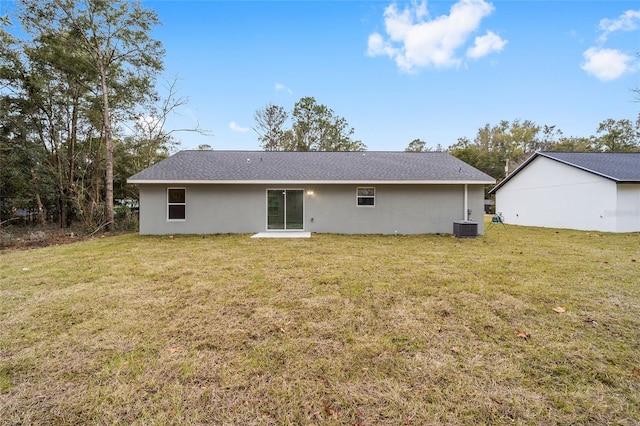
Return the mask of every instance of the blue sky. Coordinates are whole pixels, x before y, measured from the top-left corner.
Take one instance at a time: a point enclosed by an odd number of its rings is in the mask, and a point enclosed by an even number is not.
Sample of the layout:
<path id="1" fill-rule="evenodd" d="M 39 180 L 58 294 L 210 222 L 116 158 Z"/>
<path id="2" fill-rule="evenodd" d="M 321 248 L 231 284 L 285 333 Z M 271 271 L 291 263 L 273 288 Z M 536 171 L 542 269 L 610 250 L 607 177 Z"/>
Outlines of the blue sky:
<path id="1" fill-rule="evenodd" d="M 421 138 L 430 146 L 448 147 L 462 137 L 473 139 L 479 127 L 505 120 L 530 120 L 540 125 L 556 125 L 567 136 L 587 136 L 595 134 L 598 124 L 607 118 L 636 120 L 640 108 L 629 89 L 640 85 L 640 4 L 636 1 L 428 1 L 147 1 L 145 5 L 156 10 L 163 24 L 154 34 L 166 46 L 165 77 L 178 76 L 179 93 L 190 101 L 168 124 L 173 128 L 192 127 L 197 123 L 214 134 L 208 137 L 190 133 L 177 133 L 183 150 L 205 143 L 216 149 L 259 149 L 253 116 L 256 110 L 271 102 L 290 110 L 301 97 L 311 96 L 346 119 L 369 150 L 403 150 L 412 139 Z"/>
<path id="2" fill-rule="evenodd" d="M 640 87 L 640 3 L 636 1 L 487 1 L 481 0 L 437 1 L 215 1 L 146 0 L 143 5 L 156 11 L 163 25 L 154 30 L 154 36 L 162 41 L 166 50 L 164 79 L 178 78 L 179 95 L 190 99 L 167 123 L 167 130 L 199 126 L 212 132 L 212 137 L 188 132 L 176 134 L 184 150 L 208 143 L 214 149 L 259 149 L 253 116 L 256 110 L 272 102 L 290 111 L 299 99 L 309 95 L 346 119 L 369 150 L 403 150 L 412 139 L 421 138 L 431 147 L 448 147 L 462 137 L 474 138 L 478 128 L 504 120 L 530 120 L 539 125 L 556 125 L 567 136 L 587 136 L 595 134 L 598 124 L 607 118 L 636 120 L 640 107 L 629 88 Z"/>

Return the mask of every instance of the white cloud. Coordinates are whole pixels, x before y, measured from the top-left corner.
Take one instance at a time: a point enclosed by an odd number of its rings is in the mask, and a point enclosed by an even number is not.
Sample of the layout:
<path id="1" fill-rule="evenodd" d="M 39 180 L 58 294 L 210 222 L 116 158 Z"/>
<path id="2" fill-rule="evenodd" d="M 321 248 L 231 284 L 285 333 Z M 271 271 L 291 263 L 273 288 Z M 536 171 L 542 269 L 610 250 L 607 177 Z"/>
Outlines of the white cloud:
<path id="1" fill-rule="evenodd" d="M 285 91 L 290 94 L 292 94 L 293 93 L 291 89 L 284 85 L 280 83 L 275 83 L 275 90 L 278 91 Z"/>
<path id="2" fill-rule="evenodd" d="M 633 57 L 628 55 L 617 49 L 605 48 L 601 47 L 608 39 L 610 34 L 620 31 L 635 31 L 640 29 L 640 10 L 628 10 L 617 18 L 613 19 L 604 18 L 600 20 L 598 28 L 603 32 L 598 39 L 598 47 L 591 47 L 582 54 L 586 61 L 580 67 L 589 74 L 603 81 L 609 81 L 617 79 L 626 73 L 632 73 L 637 71 L 640 65 Z"/>
<path id="3" fill-rule="evenodd" d="M 487 55 L 493 52 L 500 52 L 508 42 L 491 31 L 487 31 L 487 35 L 475 37 L 474 46 L 467 50 L 467 57 L 477 59 Z"/>
<path id="4" fill-rule="evenodd" d="M 398 50 L 392 47 L 390 43 L 384 40 L 383 36 L 378 33 L 374 33 L 369 36 L 368 41 L 368 45 L 367 54 L 370 56 L 375 56 L 386 55 L 392 58 L 398 53 Z"/>
<path id="5" fill-rule="evenodd" d="M 640 18 L 640 10 L 628 10 L 617 18 L 615 19 L 611 19 L 605 18 L 600 21 L 599 27 L 603 32 L 600 37 L 600 41 L 605 41 L 611 33 L 618 31 L 634 31 L 639 28 Z"/>
<path id="6" fill-rule="evenodd" d="M 232 120 L 229 124 L 229 128 L 234 131 L 243 133 L 248 131 L 250 129 L 248 128 L 239 126 L 238 124 L 233 121 Z"/>
<path id="7" fill-rule="evenodd" d="M 442 15 L 430 20 L 425 1 L 418 3 L 412 2 L 411 6 L 400 11 L 395 3 L 385 8 L 384 17 L 386 37 L 378 33 L 374 33 L 369 36 L 367 54 L 371 56 L 387 56 L 394 60 L 400 69 L 405 72 L 414 72 L 418 69 L 428 67 L 443 68 L 456 67 L 461 64 L 461 60 L 457 55 L 457 51 L 467 43 L 472 33 L 479 28 L 481 20 L 491 14 L 494 9 L 493 5 L 482 0 L 460 0 L 451 7 L 449 15 Z M 498 38 L 487 39 L 488 35 L 475 42 L 488 44 L 486 47 L 473 47 L 474 53 L 480 55 L 482 49 L 488 49 L 484 54 L 499 50 L 497 46 L 502 42 L 502 48 L 506 42 L 494 34 Z"/>
<path id="8" fill-rule="evenodd" d="M 581 67 L 584 71 L 603 81 L 608 81 L 616 79 L 625 73 L 635 71 L 633 63 L 633 58 L 615 49 L 608 49 L 591 47 L 582 54 L 585 60 Z"/>

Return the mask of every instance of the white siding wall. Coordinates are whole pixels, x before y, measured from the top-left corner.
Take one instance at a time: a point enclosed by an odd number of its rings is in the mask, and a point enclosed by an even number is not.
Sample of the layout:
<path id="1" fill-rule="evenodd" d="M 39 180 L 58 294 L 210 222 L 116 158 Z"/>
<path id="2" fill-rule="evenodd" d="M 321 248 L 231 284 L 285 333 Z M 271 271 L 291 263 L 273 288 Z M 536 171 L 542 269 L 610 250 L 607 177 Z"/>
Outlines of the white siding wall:
<path id="1" fill-rule="evenodd" d="M 244 233 L 266 231 L 266 192 L 268 188 L 305 189 L 304 226 L 306 231 L 326 233 L 375 233 L 392 234 L 396 231 L 400 234 L 433 233 L 453 233 L 453 221 L 464 219 L 464 185 L 293 185 L 194 185 L 186 186 L 186 221 L 167 221 L 166 185 L 140 185 L 140 234 L 189 234 Z M 484 233 L 483 216 L 484 185 L 468 185 L 468 208 L 472 210 L 472 219 L 478 222 L 478 233 Z M 376 186 L 375 207 L 356 207 L 356 186 Z M 314 195 L 307 195 L 305 190 L 312 190 Z"/>
<path id="2" fill-rule="evenodd" d="M 496 192 L 496 211 L 503 214 L 505 223 L 521 225 L 584 230 L 595 230 L 615 232 L 617 227 L 617 218 L 608 212 L 615 211 L 617 207 L 616 186 L 615 182 L 561 163 L 542 157 L 537 157 L 501 188 Z"/>
<path id="3" fill-rule="evenodd" d="M 617 188 L 617 209 L 612 212 L 607 212 L 611 215 L 615 216 L 617 220 L 617 227 L 616 231 L 621 232 L 640 232 L 640 184 L 620 184 Z"/>

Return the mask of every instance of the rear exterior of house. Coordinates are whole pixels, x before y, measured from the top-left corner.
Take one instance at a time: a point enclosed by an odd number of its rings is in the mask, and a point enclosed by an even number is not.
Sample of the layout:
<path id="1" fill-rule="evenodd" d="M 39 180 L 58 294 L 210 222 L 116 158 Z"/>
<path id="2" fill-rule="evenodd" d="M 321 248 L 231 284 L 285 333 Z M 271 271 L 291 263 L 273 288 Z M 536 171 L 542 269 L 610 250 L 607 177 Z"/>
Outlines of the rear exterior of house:
<path id="1" fill-rule="evenodd" d="M 131 177 L 128 181 L 140 186 L 140 234 L 200 234 L 296 231 L 355 234 L 396 234 L 451 233 L 454 221 L 477 219 L 479 233 L 483 233 L 484 185 L 495 182 L 492 178 L 446 153 L 364 152 L 274 152 L 252 151 L 183 151 Z"/>
<path id="2" fill-rule="evenodd" d="M 640 153 L 608 153 L 538 152 L 531 157 L 490 192 L 496 195 L 496 211 L 501 213 L 506 224 L 611 232 L 640 232 Z"/>

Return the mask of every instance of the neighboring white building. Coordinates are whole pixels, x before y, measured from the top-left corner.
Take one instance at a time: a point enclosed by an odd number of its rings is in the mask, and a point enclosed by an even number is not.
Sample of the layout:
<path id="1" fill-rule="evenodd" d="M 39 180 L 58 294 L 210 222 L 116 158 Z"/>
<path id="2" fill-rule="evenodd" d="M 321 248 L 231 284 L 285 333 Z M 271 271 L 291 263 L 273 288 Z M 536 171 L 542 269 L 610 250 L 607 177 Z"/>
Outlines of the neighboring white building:
<path id="1" fill-rule="evenodd" d="M 640 232 L 640 153 L 588 153 L 566 152 L 537 152 L 489 192 L 496 195 L 496 211 L 502 214 L 505 224 L 611 232 Z"/>

